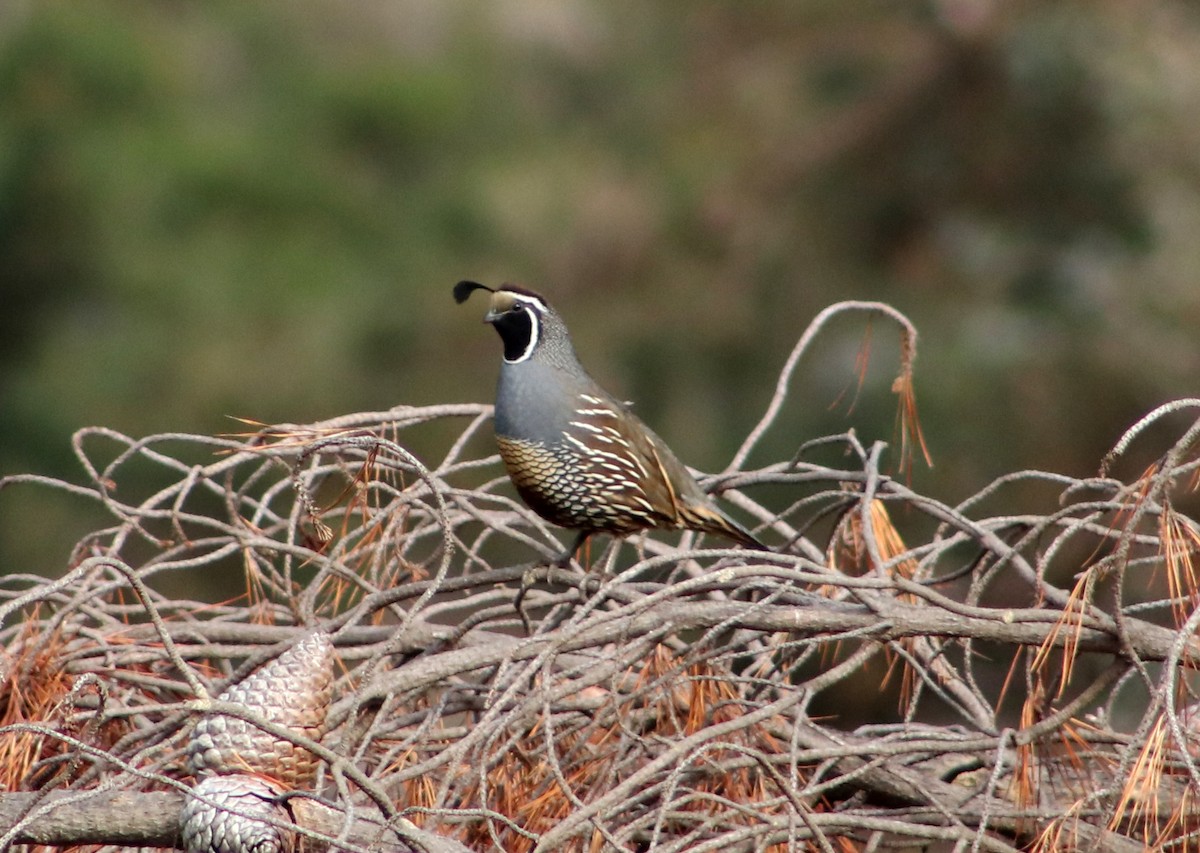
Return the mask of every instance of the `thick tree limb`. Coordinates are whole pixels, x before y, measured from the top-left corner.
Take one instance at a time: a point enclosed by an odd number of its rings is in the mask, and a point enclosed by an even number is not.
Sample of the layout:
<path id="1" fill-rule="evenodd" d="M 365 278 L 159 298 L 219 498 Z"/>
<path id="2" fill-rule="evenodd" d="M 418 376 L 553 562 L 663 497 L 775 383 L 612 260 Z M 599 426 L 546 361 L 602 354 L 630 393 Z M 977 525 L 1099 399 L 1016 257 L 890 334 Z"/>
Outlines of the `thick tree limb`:
<path id="1" fill-rule="evenodd" d="M 26 816 L 34 805 L 37 815 L 14 839 L 14 843 L 32 843 L 57 846 L 102 845 L 180 847 L 180 815 L 185 795 L 177 792 L 77 791 L 56 791 L 44 796 L 37 793 L 0 793 L 0 826 L 9 827 Z M 294 798 L 288 802 L 301 825 L 315 833 L 344 838 L 345 849 L 364 849 L 427 853 L 463 853 L 466 849 L 456 842 L 419 829 L 407 821 L 399 821 L 393 832 L 376 820 L 362 813 L 352 822 L 348 833 L 343 834 L 344 815 L 310 799 Z"/>

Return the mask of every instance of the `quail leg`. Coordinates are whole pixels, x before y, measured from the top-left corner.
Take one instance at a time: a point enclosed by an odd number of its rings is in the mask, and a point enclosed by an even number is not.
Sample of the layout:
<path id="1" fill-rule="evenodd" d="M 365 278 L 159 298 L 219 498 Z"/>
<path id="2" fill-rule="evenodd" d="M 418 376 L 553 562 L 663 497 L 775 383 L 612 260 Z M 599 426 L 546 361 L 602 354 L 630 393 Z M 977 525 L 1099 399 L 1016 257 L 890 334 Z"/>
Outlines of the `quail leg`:
<path id="1" fill-rule="evenodd" d="M 576 536 L 571 546 L 561 555 L 546 565 L 533 565 L 523 574 L 520 585 L 514 600 L 514 605 L 525 629 L 527 635 L 531 634 L 531 625 L 523 607 L 524 600 L 532 586 L 541 580 L 547 579 L 552 569 L 557 568 L 567 568 L 577 552 L 591 535 L 591 531 L 581 531 Z"/>
<path id="2" fill-rule="evenodd" d="M 532 629 L 530 621 L 523 607 L 524 600 L 528 592 L 538 580 L 539 568 L 546 568 L 535 564 L 524 572 L 516 595 L 513 600 L 513 605 L 521 621 L 527 637 L 532 635 Z"/>
<path id="3" fill-rule="evenodd" d="M 567 568 L 574 557 L 579 550 L 591 535 L 592 531 L 585 531 L 578 532 L 572 544 L 572 545 L 551 564 L 559 568 Z"/>

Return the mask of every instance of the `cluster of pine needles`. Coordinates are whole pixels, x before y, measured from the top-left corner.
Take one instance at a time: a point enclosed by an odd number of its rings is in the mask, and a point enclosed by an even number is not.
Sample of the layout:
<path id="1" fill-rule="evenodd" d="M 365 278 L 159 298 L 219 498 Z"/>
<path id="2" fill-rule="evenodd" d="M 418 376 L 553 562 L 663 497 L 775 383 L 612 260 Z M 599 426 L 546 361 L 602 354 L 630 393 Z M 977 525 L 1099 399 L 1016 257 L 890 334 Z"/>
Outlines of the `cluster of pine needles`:
<path id="1" fill-rule="evenodd" d="M 51 490 L 104 511 L 108 523 L 82 539 L 58 577 L 13 573 L 0 579 L 0 790 L 0 813 L 12 816 L 12 792 L 44 793 L 0 837 L 7 846 L 53 815 L 53 796 L 184 791 L 191 782 L 184 755 L 199 692 L 213 696 L 317 627 L 332 634 L 338 657 L 320 794 L 332 805 L 414 824 L 474 851 L 535 851 L 1056 850 L 1200 850 L 1200 711 L 1193 672 L 1199 662 L 1196 492 L 1199 401 L 1181 401 L 1151 413 L 1124 436 L 1090 479 L 1022 470 L 953 505 L 930 499 L 881 469 L 888 450 L 849 433 L 808 443 L 793 458 L 747 467 L 790 397 L 793 372 L 816 331 L 835 313 L 863 309 L 901 326 L 900 449 L 924 454 L 911 378 L 916 332 L 886 305 L 847 303 L 828 310 L 799 342 L 766 412 L 726 470 L 705 481 L 776 553 L 758 554 L 690 534 L 654 533 L 615 543 L 601 538 L 573 569 L 550 568 L 563 539 L 517 501 L 492 449 L 489 405 L 404 407 L 307 426 L 256 426 L 244 435 L 127 437 L 105 429 L 81 430 L 74 442 L 85 476 L 73 484 L 34 475 L 0 481 L 5 490 Z M 1186 425 L 1148 468 L 1120 477 L 1149 426 L 1180 422 Z"/>

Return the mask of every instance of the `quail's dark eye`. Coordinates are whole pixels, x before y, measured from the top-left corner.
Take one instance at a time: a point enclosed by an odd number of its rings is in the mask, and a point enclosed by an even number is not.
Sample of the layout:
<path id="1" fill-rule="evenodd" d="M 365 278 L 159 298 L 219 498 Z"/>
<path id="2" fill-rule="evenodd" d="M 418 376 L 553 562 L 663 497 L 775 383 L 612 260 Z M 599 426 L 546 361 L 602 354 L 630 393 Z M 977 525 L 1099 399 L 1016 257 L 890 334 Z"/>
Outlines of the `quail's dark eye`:
<path id="1" fill-rule="evenodd" d="M 524 305 L 520 303 L 514 303 L 509 309 L 509 313 L 519 313 L 524 310 Z"/>

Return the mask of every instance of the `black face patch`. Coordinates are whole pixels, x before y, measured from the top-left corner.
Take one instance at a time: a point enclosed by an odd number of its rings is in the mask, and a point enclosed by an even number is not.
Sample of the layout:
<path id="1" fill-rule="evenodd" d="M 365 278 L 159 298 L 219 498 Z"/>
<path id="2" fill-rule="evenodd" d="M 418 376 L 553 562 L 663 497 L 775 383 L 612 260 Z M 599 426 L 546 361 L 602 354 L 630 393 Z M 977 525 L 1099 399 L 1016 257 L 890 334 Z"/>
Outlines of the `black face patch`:
<path id="1" fill-rule="evenodd" d="M 534 309 L 528 303 L 518 302 L 492 322 L 503 342 L 505 362 L 518 363 L 525 360 L 532 354 L 539 331 L 539 322 Z"/>

